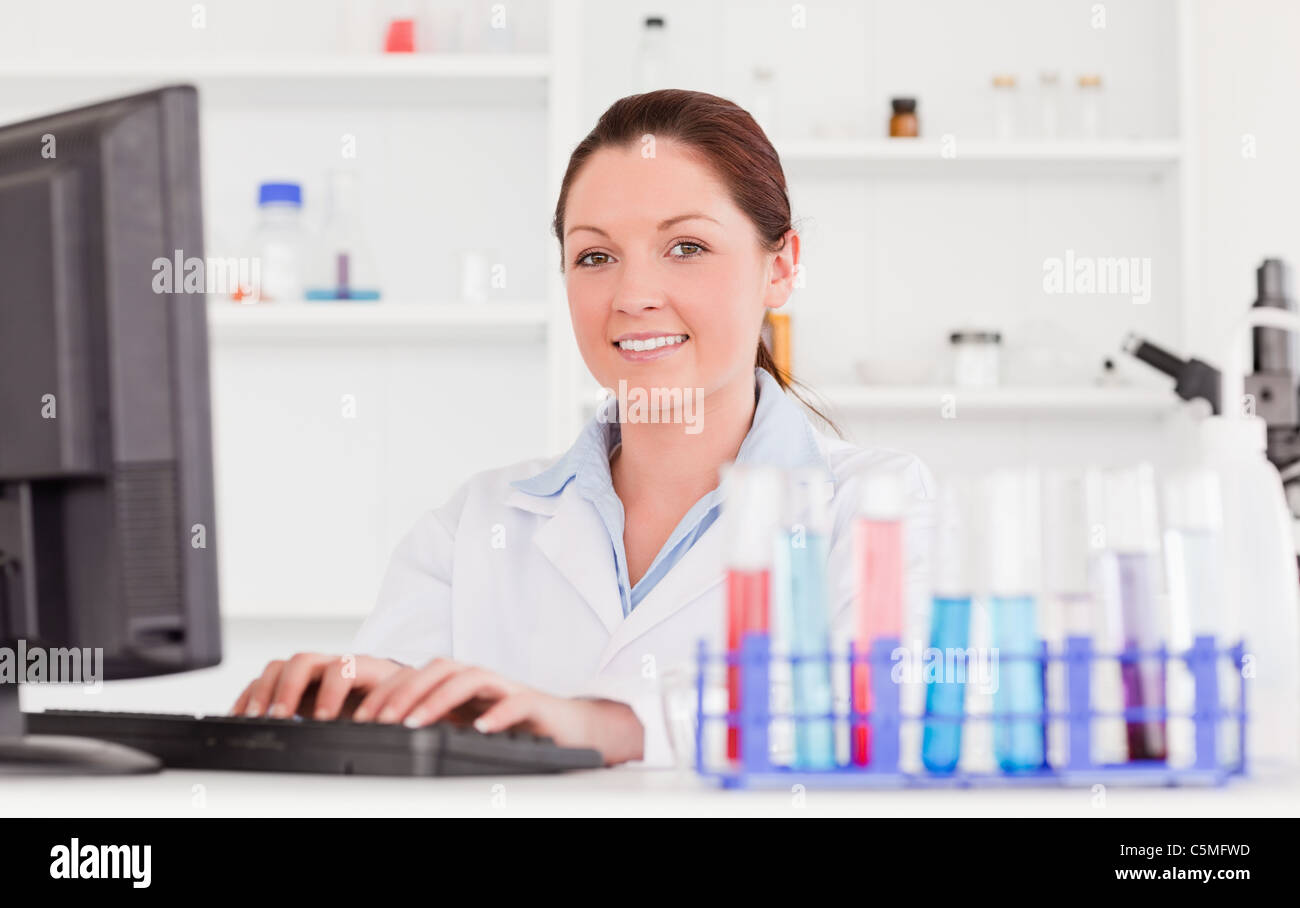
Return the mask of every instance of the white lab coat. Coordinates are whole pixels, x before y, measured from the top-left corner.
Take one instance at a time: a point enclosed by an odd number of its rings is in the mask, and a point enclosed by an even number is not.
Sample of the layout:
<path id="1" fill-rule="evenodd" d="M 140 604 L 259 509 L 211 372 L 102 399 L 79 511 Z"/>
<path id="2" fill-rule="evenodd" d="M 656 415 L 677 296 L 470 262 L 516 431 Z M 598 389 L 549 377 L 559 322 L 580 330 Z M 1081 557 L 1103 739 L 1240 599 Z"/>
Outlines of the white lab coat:
<path id="1" fill-rule="evenodd" d="M 382 584 L 377 605 L 355 636 L 353 650 L 418 666 L 440 656 L 478 665 L 552 694 L 602 696 L 629 704 L 645 728 L 643 763 L 657 767 L 674 762 L 656 680 L 669 668 L 692 665 L 700 638 L 716 651 L 725 641 L 724 521 L 715 521 L 626 618 L 622 615 L 615 565 L 607 532 L 593 506 L 570 483 L 557 495 L 542 498 L 509 486 L 511 481 L 537 474 L 549 462 L 538 458 L 474 474 L 445 504 L 424 514 L 397 547 Z M 864 473 L 886 468 L 902 472 L 910 503 L 905 524 L 907 627 L 922 634 L 916 621 L 928 598 L 928 558 L 935 484 L 919 457 L 887 449 L 859 447 L 811 428 L 836 482 L 824 486 L 831 495 L 834 524 L 829 561 L 835 644 L 847 642 L 852 616 L 852 526 Z"/>

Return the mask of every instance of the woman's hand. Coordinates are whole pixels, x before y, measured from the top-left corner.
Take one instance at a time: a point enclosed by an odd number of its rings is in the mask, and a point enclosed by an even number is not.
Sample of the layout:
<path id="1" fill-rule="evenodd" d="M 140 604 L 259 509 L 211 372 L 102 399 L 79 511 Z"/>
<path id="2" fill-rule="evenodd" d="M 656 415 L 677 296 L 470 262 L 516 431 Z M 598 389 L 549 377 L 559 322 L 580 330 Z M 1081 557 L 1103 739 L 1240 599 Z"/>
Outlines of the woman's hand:
<path id="1" fill-rule="evenodd" d="M 354 721 L 402 722 L 409 727 L 423 726 L 445 718 L 466 719 L 478 715 L 473 724 L 481 732 L 489 733 L 518 726 L 532 733 L 553 738 L 558 746 L 594 748 L 601 753 L 607 766 L 642 757 L 644 729 L 628 705 L 610 700 L 556 697 L 519 684 L 486 669 L 439 658 L 418 669 L 402 666 L 374 686 L 353 713 Z"/>
<path id="2" fill-rule="evenodd" d="M 288 717 L 298 713 L 312 719 L 331 719 L 348 716 L 350 709 L 344 710 L 345 700 L 352 700 L 349 706 L 355 707 L 358 696 L 370 692 L 382 682 L 405 667 L 396 661 L 363 655 L 346 655 L 315 653 L 299 653 L 287 660 L 274 660 L 267 665 L 261 676 L 247 686 L 230 710 L 232 715 Z"/>

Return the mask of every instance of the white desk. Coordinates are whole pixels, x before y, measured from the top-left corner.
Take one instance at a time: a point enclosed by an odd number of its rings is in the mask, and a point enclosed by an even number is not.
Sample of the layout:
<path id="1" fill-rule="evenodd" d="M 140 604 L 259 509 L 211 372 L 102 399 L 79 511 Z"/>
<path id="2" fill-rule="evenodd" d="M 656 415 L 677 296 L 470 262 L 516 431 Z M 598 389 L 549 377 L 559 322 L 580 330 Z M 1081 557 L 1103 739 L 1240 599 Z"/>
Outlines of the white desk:
<path id="1" fill-rule="evenodd" d="M 6 816 L 490 816 L 559 815 L 567 816 L 822 815 L 873 816 L 1295 816 L 1300 813 L 1300 775 L 1260 768 L 1254 778 L 1238 780 L 1222 789 L 1162 789 L 1108 788 L 1102 805 L 1090 789 L 839 791 L 809 789 L 799 798 L 788 791 L 720 792 L 689 773 L 621 768 L 552 776 L 479 777 L 455 779 L 409 779 L 169 770 L 149 777 L 0 777 L 0 810 Z M 55 686 L 24 689 L 23 702 L 27 710 L 53 707 L 209 713 L 227 711 L 244 685 L 271 659 L 302 651 L 346 651 L 357 622 L 228 620 L 225 659 L 218 668 L 158 679 L 111 682 L 97 695 Z"/>

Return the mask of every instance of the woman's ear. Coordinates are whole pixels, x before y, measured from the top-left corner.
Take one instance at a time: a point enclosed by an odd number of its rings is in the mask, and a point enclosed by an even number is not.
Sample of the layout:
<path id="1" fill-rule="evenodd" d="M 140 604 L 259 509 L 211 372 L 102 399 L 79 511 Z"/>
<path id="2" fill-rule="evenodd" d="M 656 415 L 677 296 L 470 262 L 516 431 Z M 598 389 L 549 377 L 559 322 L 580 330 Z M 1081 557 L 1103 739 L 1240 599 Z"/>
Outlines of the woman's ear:
<path id="1" fill-rule="evenodd" d="M 769 271 L 770 275 L 764 302 L 768 308 L 776 309 L 785 304 L 794 288 L 799 265 L 800 237 L 793 228 L 786 232 L 782 248 L 773 255 Z"/>

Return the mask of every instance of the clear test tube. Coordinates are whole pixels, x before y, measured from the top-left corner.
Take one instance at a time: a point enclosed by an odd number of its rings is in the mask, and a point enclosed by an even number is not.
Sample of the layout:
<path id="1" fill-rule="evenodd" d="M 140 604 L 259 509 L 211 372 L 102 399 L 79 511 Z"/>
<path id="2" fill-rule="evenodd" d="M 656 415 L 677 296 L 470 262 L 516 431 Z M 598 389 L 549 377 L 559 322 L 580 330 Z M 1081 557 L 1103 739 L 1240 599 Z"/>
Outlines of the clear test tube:
<path id="1" fill-rule="evenodd" d="M 925 675 L 925 720 L 922 737 L 922 764 L 931 772 L 947 773 L 957 769 L 962 750 L 967 683 L 981 666 L 969 660 L 972 603 L 975 586 L 971 573 L 972 564 L 970 483 L 963 477 L 952 477 L 941 484 L 937 493 L 935 526 L 931 557 L 932 589 L 929 646 L 936 659 L 939 671 Z"/>
<path id="2" fill-rule="evenodd" d="M 1222 500 L 1218 473 L 1207 467 L 1188 467 L 1171 472 L 1163 482 L 1165 565 L 1169 593 L 1168 642 L 1171 653 L 1166 687 L 1170 714 L 1168 726 L 1168 763 L 1175 767 L 1186 767 L 1196 763 L 1195 725 L 1190 717 L 1195 707 L 1195 679 L 1188 663 L 1177 657 L 1189 650 L 1198 636 L 1212 635 L 1217 649 L 1228 644 Z M 1238 728 L 1235 718 L 1215 722 L 1216 762 L 1221 766 L 1235 765 L 1238 755 Z M 1235 707 L 1238 701 L 1240 676 L 1227 657 L 1218 657 L 1215 670 L 1219 688 L 1216 708 Z"/>
<path id="3" fill-rule="evenodd" d="M 832 769 L 836 764 L 834 722 L 829 717 L 834 707 L 830 655 L 830 604 L 828 574 L 829 542 L 834 523 L 830 507 L 832 489 L 822 470 L 805 467 L 788 472 L 785 516 L 778 546 L 777 593 L 772 627 L 774 652 L 790 656 L 791 662 L 775 657 L 773 665 L 774 678 L 779 672 L 788 686 L 781 698 L 782 708 L 793 710 L 797 717 L 788 727 L 793 743 L 793 765 L 802 769 Z"/>
<path id="4" fill-rule="evenodd" d="M 1124 692 L 1120 662 L 1113 656 L 1123 649 L 1124 635 L 1119 596 L 1107 593 L 1113 586 L 1108 531 L 1109 513 L 1107 492 L 1108 472 L 1093 466 L 1085 472 L 1085 491 L 1090 537 L 1089 580 L 1094 599 L 1090 627 L 1094 659 L 1090 676 L 1090 703 L 1093 711 L 1104 716 L 1093 720 L 1091 727 L 1091 759 L 1098 765 L 1123 764 L 1128 758 L 1125 724 L 1121 714 L 1124 707 Z"/>
<path id="5" fill-rule="evenodd" d="M 771 582 L 776 536 L 781 516 L 784 477 L 779 469 L 771 466 L 729 463 L 721 468 L 723 515 L 727 544 L 725 554 L 727 613 L 726 641 L 728 654 L 739 657 L 745 639 L 751 635 L 768 636 L 770 627 Z M 730 664 L 727 671 L 728 709 L 734 711 L 741 710 L 742 665 Z M 741 730 L 738 722 L 729 721 L 727 738 L 727 759 L 735 761 L 741 758 Z"/>
<path id="6" fill-rule="evenodd" d="M 1110 650 L 1135 649 L 1151 651 L 1163 643 L 1166 624 L 1161 593 L 1161 544 L 1153 467 L 1146 462 L 1133 467 L 1106 471 L 1101 474 L 1098 503 L 1104 545 L 1096 563 L 1098 590 Z M 1165 701 L 1164 668 L 1156 658 L 1146 657 L 1119 666 L 1125 709 L 1161 708 Z M 1127 759 L 1163 761 L 1166 757 L 1165 721 L 1149 716 L 1145 718 L 1129 718 L 1124 721 Z"/>
<path id="7" fill-rule="evenodd" d="M 1068 710 L 1067 667 L 1063 658 L 1067 638 L 1074 636 L 1092 637 L 1095 604 L 1089 581 L 1089 561 L 1091 553 L 1091 526 L 1088 519 L 1084 478 L 1080 471 L 1050 470 L 1043 475 L 1043 593 L 1039 611 L 1040 631 L 1051 656 L 1047 668 L 1047 700 L 1049 713 L 1063 714 Z M 1065 719 L 1056 719 L 1048 722 L 1048 764 L 1054 767 L 1063 767 L 1068 761 L 1068 726 Z"/>
<path id="8" fill-rule="evenodd" d="M 1036 602 L 1041 570 L 1041 477 L 1035 469 L 1000 469 L 989 476 L 986 483 L 989 550 L 989 604 L 993 645 L 998 651 L 998 684 L 993 697 L 994 755 L 1003 772 L 1029 771 L 1041 768 L 1045 761 L 1044 723 L 1042 718 L 1044 699 L 1041 663 L 1024 657 L 1037 655 L 1041 649 Z"/>

